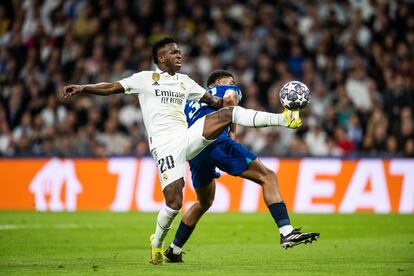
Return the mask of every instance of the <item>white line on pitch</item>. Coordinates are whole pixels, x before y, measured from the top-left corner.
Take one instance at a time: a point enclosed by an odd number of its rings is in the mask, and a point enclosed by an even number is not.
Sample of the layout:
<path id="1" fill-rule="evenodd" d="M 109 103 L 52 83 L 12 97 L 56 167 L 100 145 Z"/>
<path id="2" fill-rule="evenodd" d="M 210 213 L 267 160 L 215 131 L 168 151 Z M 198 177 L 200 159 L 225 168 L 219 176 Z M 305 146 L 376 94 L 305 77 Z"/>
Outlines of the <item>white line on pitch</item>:
<path id="1" fill-rule="evenodd" d="M 58 229 L 74 229 L 87 228 L 89 229 L 96 228 L 95 226 L 91 225 L 68 224 L 53 224 L 49 225 L 47 224 L 43 225 L 39 224 L 0 224 L 0 231 L 3 230 L 27 229 L 45 229 L 49 228 Z"/>

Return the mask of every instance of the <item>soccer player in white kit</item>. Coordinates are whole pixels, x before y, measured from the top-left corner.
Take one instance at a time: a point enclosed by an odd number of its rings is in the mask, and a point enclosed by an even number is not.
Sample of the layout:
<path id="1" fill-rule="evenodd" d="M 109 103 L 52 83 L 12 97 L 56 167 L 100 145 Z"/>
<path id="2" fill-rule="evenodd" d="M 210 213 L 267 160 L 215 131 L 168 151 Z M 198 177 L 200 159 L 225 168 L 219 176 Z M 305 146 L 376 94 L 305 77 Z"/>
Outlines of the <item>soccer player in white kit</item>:
<path id="1" fill-rule="evenodd" d="M 62 97 L 66 98 L 77 94 L 88 93 L 99 95 L 106 95 L 122 93 L 138 95 L 143 115 L 144 123 L 148 133 L 150 151 L 157 165 L 166 205 L 158 213 L 155 233 L 150 237 L 151 247 L 151 263 L 160 264 L 164 263 L 163 250 L 163 243 L 172 223 L 182 206 L 185 169 L 185 161 L 191 159 L 215 139 L 232 123 L 254 128 L 276 126 L 283 126 L 291 128 L 298 128 L 301 124 L 298 111 L 285 110 L 282 114 L 276 114 L 246 109 L 238 106 L 222 108 L 222 99 L 213 96 L 200 86 L 186 74 L 177 73 L 181 67 L 182 58 L 180 49 L 173 38 L 163 38 L 155 43 L 152 48 L 153 61 L 157 66 L 156 71 L 143 71 L 134 74 L 117 82 L 80 85 L 68 85 L 63 88 Z M 187 100 L 200 101 L 220 110 L 209 114 L 188 128 L 184 112 L 184 108 Z"/>

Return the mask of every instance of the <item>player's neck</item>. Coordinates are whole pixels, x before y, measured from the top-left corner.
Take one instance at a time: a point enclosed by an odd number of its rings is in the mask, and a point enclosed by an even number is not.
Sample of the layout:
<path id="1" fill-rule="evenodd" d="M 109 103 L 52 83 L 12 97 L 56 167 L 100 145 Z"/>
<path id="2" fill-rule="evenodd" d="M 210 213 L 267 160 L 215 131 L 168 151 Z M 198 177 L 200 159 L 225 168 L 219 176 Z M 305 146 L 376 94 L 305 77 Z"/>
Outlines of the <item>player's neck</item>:
<path id="1" fill-rule="evenodd" d="M 175 70 L 167 67 L 167 66 L 160 64 L 159 63 L 158 68 L 163 72 L 167 72 L 169 75 L 174 76 L 176 72 Z"/>

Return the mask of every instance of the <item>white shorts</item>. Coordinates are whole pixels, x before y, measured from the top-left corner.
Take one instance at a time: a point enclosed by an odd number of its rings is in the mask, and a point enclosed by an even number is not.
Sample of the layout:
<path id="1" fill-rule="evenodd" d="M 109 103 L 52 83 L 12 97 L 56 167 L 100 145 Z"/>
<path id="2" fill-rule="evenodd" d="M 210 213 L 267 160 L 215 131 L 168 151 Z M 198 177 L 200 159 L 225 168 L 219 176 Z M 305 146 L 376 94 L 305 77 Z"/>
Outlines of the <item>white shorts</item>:
<path id="1" fill-rule="evenodd" d="M 159 139 L 153 147 L 151 147 L 151 153 L 157 165 L 161 185 L 163 189 L 169 184 L 185 176 L 186 161 L 193 158 L 214 140 L 208 140 L 204 138 L 202 134 L 203 132 L 205 117 L 203 117 L 196 121 L 192 126 L 181 133 L 182 134 L 175 132 L 164 139 Z"/>

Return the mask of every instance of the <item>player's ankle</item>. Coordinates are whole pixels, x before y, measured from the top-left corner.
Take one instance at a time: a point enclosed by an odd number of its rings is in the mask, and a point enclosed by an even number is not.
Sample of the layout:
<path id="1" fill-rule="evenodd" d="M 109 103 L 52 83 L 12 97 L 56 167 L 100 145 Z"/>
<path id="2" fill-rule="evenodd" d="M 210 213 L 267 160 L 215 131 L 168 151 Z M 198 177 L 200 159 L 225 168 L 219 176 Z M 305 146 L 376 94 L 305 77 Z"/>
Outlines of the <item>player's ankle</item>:
<path id="1" fill-rule="evenodd" d="M 283 226 L 279 228 L 279 232 L 284 236 L 286 236 L 292 232 L 293 230 L 293 229 L 292 225 L 287 225 Z"/>
<path id="2" fill-rule="evenodd" d="M 169 246 L 173 249 L 173 253 L 177 255 L 181 253 L 182 252 L 182 248 L 178 246 L 177 246 L 173 243 Z"/>

